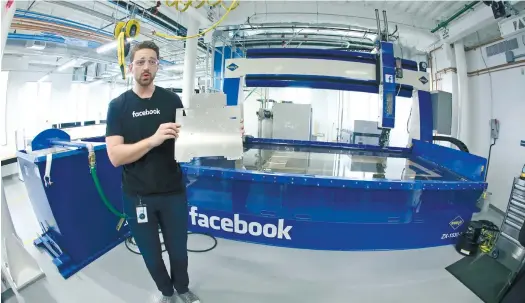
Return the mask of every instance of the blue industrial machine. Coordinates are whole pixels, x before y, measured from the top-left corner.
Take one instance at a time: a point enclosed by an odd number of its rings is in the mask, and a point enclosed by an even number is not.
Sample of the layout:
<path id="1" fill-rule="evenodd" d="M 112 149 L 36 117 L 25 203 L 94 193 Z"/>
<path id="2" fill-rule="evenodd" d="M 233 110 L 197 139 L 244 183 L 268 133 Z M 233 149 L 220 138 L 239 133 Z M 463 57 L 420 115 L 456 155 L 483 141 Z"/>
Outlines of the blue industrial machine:
<path id="1" fill-rule="evenodd" d="M 394 58 L 392 43 L 380 42 L 379 55 L 344 51 L 304 49 L 252 49 L 247 52 L 247 58 L 227 59 L 223 88 L 229 105 L 239 105 L 243 87 L 283 87 L 290 86 L 378 93 L 382 98 L 382 114 L 378 124 L 382 131 L 394 128 L 396 96 L 413 97 L 416 108 L 411 146 L 407 148 L 324 142 L 247 138 L 245 144 L 245 157 L 241 160 L 227 160 L 220 158 L 200 158 L 182 165 L 187 180 L 190 209 L 188 219 L 190 230 L 230 239 L 286 247 L 328 250 L 382 250 L 418 248 L 452 244 L 459 233 L 460 228 L 476 210 L 476 202 L 487 186 L 484 180 L 486 160 L 464 152 L 432 144 L 433 115 L 426 71 L 419 71 L 417 62 Z M 110 164 L 102 137 L 74 143 L 61 130 L 46 130 L 33 139 L 31 151 L 19 151 L 18 156 L 28 192 L 44 233 L 35 243 L 48 251 L 63 276 L 68 277 L 125 239 L 129 231 L 118 214 L 121 209 L 120 171 Z M 251 161 L 251 156 L 258 157 L 259 161 Z"/>

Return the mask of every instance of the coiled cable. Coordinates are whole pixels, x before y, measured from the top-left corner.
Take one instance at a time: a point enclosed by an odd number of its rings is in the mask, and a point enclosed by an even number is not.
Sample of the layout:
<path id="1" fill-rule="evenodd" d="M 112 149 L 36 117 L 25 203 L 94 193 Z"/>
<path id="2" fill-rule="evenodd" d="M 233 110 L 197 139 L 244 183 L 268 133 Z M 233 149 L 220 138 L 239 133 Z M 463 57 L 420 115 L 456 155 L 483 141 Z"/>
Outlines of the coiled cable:
<path id="1" fill-rule="evenodd" d="M 465 143 L 458 139 L 453 137 L 441 136 L 434 136 L 432 137 L 433 141 L 443 141 L 451 143 L 458 147 L 459 150 L 469 153 L 469 150 Z"/>
<path id="2" fill-rule="evenodd" d="M 96 165 L 96 159 L 94 150 L 92 148 L 88 148 L 88 159 L 90 168 L 90 172 L 97 191 L 101 199 L 108 210 L 116 216 L 120 218 L 117 230 L 119 230 L 125 220 L 130 218 L 125 214 L 120 212 L 114 207 L 105 194 L 97 174 Z M 197 253 L 207 252 L 212 250 L 216 247 L 218 243 L 216 238 L 212 234 L 194 232 L 188 231 L 188 235 L 194 234 L 197 235 L 203 235 L 209 237 L 213 240 L 214 244 L 210 248 L 199 250 L 195 250 L 187 249 L 188 252 L 192 252 Z M 130 244 L 136 246 L 137 246 L 132 236 L 129 236 L 125 241 L 125 245 L 128 250 L 135 254 L 140 255 L 140 252 L 130 248 Z M 162 252 L 166 251 L 165 247 Z M 164 245 L 163 241 L 160 245 Z M 159 234 L 161 231 L 159 228 Z"/>
<path id="3" fill-rule="evenodd" d="M 209 234 L 205 233 L 192 232 L 190 231 L 189 230 L 188 235 L 203 235 L 211 238 L 214 242 L 212 246 L 208 248 L 200 250 L 187 249 L 188 252 L 199 253 L 209 252 L 217 247 L 218 243 L 217 239 L 213 236 Z M 133 253 L 137 255 L 141 255 L 140 250 L 139 252 L 138 247 L 133 237 L 128 237 L 125 241 L 125 245 L 128 250 Z M 166 252 L 167 250 L 165 247 L 164 242 L 161 242 L 162 253 Z M 161 230 L 159 228 L 159 234 L 161 234 Z M 131 248 L 134 247 L 136 248 Z"/>

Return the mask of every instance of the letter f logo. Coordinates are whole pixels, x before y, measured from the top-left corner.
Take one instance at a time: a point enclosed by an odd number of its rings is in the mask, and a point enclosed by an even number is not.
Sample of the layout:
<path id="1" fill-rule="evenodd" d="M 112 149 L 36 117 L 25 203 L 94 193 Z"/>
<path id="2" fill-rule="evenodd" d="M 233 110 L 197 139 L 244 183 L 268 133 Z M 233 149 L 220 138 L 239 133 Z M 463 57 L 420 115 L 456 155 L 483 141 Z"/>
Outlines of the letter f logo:
<path id="1" fill-rule="evenodd" d="M 192 225 L 196 225 L 196 219 L 197 215 L 198 215 L 196 211 L 197 211 L 197 207 L 196 206 L 192 206 L 190 209 L 189 215 L 190 215 L 192 223 Z"/>

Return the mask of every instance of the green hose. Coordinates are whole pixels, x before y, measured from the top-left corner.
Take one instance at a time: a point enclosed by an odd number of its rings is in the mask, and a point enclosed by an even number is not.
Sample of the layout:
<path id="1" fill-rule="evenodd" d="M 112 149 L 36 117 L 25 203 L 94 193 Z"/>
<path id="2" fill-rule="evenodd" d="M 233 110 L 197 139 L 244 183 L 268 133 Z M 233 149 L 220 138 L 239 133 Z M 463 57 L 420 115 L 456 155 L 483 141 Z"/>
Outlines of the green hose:
<path id="1" fill-rule="evenodd" d="M 102 200 L 106 206 L 112 213 L 118 217 L 123 219 L 127 219 L 127 215 L 121 213 L 117 210 L 114 207 L 109 201 L 105 195 L 97 175 L 96 166 L 91 166 L 90 169 L 91 175 L 96 187 L 99 194 Z"/>

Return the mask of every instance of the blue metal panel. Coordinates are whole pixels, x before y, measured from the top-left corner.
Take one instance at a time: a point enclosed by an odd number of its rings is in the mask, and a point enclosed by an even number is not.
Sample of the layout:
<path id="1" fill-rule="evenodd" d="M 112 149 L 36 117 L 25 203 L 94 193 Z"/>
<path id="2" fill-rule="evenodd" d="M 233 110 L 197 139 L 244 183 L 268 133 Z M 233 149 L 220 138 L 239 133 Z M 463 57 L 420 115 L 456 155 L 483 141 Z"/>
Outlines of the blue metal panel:
<path id="1" fill-rule="evenodd" d="M 432 142 L 433 132 L 433 111 L 431 97 L 430 92 L 418 90 L 419 109 L 420 121 L 420 140 L 428 142 Z"/>
<path id="2" fill-rule="evenodd" d="M 222 67 L 227 59 L 238 58 L 242 57 L 242 54 L 237 51 L 238 50 L 232 51 L 232 47 L 226 46 L 224 47 L 216 47 L 216 51 L 215 51 L 213 64 L 214 72 L 213 70 L 214 76 L 214 80 L 213 87 L 218 90 L 222 90 L 223 84 L 222 79 L 224 78 L 223 73 Z M 222 53 L 222 52 L 224 52 L 224 59 Z"/>
<path id="3" fill-rule="evenodd" d="M 368 53 L 345 51 L 335 50 L 313 49 L 297 49 L 282 48 L 278 49 L 248 49 L 246 56 L 248 58 L 292 58 L 315 59 L 346 61 L 367 63 L 376 64 L 376 56 Z"/>
<path id="4" fill-rule="evenodd" d="M 228 78 L 224 79 L 223 91 L 226 95 L 227 99 L 227 104 L 228 106 L 233 105 L 237 105 L 238 103 L 240 87 L 240 78 Z"/>
<path id="5" fill-rule="evenodd" d="M 384 42 L 381 42 L 381 70 L 383 82 L 382 83 L 382 100 L 381 115 L 379 123 L 379 126 L 383 128 L 395 128 L 395 100 L 397 92 L 396 90 L 395 75 L 395 59 L 393 53 L 393 44 Z"/>
<path id="6" fill-rule="evenodd" d="M 188 219 L 192 231 L 209 232 L 216 236 L 236 240 L 288 247 L 328 250 L 354 250 L 407 249 L 451 244 L 454 240 L 442 235 L 456 232 L 449 223 L 459 217 L 469 220 L 475 205 L 475 199 L 450 201 L 453 190 L 439 192 L 434 191 L 426 197 L 421 194 L 422 190 L 404 189 L 385 190 L 314 186 L 295 184 L 285 186 L 273 183 L 264 183 L 247 180 L 230 180 L 223 176 L 210 176 L 198 175 L 188 188 L 188 198 L 193 208 Z M 211 228 L 206 224 L 211 216 L 217 217 L 219 222 L 232 220 L 231 228 Z M 430 199 L 432 195 L 438 195 L 442 198 Z M 251 226 L 252 232 L 246 231 Z M 211 186 L 214 182 L 218 186 Z"/>
<path id="7" fill-rule="evenodd" d="M 371 81 L 357 80 L 339 77 L 299 75 L 271 75 L 265 74 L 263 75 L 255 74 L 245 76 L 245 87 L 301 87 L 323 89 L 341 90 L 348 91 L 355 91 L 371 93 L 378 93 L 378 89 L 377 82 L 372 80 Z M 401 85 L 401 88 L 397 87 L 398 96 L 407 97 L 411 97 L 413 90 L 411 86 Z"/>
<path id="8" fill-rule="evenodd" d="M 42 182 L 44 176 L 46 163 L 42 161 L 30 162 L 28 157 L 19 157 L 19 161 L 28 193 L 39 222 L 43 227 L 43 235 L 34 244 L 39 245 L 50 237 L 60 249 L 60 256 L 53 256 L 54 261 L 63 277 L 67 278 L 87 265 L 123 241 L 129 234 L 129 229 L 125 226 L 119 231 L 115 230 L 119 219 L 106 208 L 99 196 L 89 171 L 88 162 L 88 153 L 84 150 L 79 150 L 74 153 L 67 152 L 69 156 L 62 156 L 54 155 L 51 169 L 52 185 L 45 187 Z M 96 150 L 98 176 L 108 198 L 114 205 L 117 210 L 122 211 L 121 180 L 121 170 L 113 167 L 104 148 Z M 52 216 L 45 210 L 47 208 L 51 209 Z"/>
<path id="9" fill-rule="evenodd" d="M 446 147 L 413 139 L 412 155 L 434 163 L 441 167 L 449 170 L 458 174 L 469 180 L 476 181 L 483 181 L 485 177 L 485 169 L 487 161 L 486 159 L 478 156 L 457 150 Z"/>
<path id="10" fill-rule="evenodd" d="M 34 138 L 31 143 L 31 147 L 33 151 L 44 149 L 52 147 L 50 140 L 55 140 L 70 141 L 70 136 L 65 132 L 61 130 L 52 128 L 53 129 L 48 129 L 43 131 L 36 136 Z"/>
<path id="11" fill-rule="evenodd" d="M 419 67 L 417 62 L 415 61 L 404 59 L 401 60 L 402 64 L 402 68 L 405 70 L 419 71 Z"/>
<path id="12" fill-rule="evenodd" d="M 292 58 L 315 59 L 346 61 L 368 63 L 375 64 L 377 60 L 376 55 L 368 53 L 337 50 L 311 49 L 297 49 L 281 48 L 279 49 L 248 49 L 246 56 L 248 58 Z M 402 64 L 403 69 L 417 71 L 418 67 L 417 62 L 409 60 L 403 59 Z"/>

